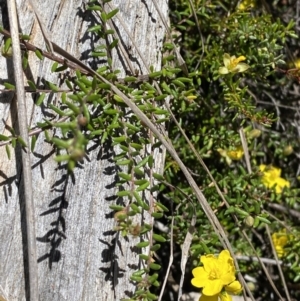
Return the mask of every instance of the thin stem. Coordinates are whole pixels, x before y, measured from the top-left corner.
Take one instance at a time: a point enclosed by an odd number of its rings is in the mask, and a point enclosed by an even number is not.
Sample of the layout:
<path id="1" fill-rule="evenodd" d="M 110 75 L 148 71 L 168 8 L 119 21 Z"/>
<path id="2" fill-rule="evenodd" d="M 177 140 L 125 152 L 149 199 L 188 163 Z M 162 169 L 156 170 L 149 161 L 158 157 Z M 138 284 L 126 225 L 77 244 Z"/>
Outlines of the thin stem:
<path id="1" fill-rule="evenodd" d="M 32 180 L 29 148 L 25 149 L 22 149 L 22 162 L 24 182 L 24 196 L 25 204 L 26 226 L 28 257 L 29 283 L 30 301 L 38 301 L 38 271 L 37 258 L 36 245 L 35 222 L 35 215 L 32 187 Z M 17 104 L 18 112 L 18 119 L 20 134 L 24 141 L 29 145 L 29 141 L 26 109 L 24 83 L 23 80 L 23 74 L 21 58 L 21 53 L 19 39 L 19 35 L 16 4 L 14 0 L 8 0 L 7 2 L 9 19 L 11 31 L 12 45 L 13 55 L 14 75 L 16 87 Z"/>

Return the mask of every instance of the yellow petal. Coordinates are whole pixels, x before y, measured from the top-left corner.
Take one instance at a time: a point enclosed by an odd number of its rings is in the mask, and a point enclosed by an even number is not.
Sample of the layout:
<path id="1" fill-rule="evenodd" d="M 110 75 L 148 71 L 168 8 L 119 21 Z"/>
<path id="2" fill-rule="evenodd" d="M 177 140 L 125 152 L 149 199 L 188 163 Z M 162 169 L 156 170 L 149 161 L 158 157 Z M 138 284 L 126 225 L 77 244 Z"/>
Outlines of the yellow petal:
<path id="1" fill-rule="evenodd" d="M 220 261 L 227 262 L 228 260 L 232 260 L 232 258 L 229 251 L 227 250 L 223 250 L 219 255 L 219 257 L 218 257 Z"/>
<path id="2" fill-rule="evenodd" d="M 207 296 L 213 296 L 219 294 L 223 288 L 223 284 L 221 280 L 220 279 L 216 279 L 214 280 L 208 281 L 204 287 L 202 291 L 203 294 Z"/>
<path id="3" fill-rule="evenodd" d="M 246 57 L 244 56 L 239 56 L 239 57 L 233 60 L 233 63 L 237 65 L 239 62 L 247 60 L 246 59 Z"/>
<path id="4" fill-rule="evenodd" d="M 266 169 L 266 165 L 263 164 L 259 166 L 259 170 L 262 172 Z"/>
<path id="5" fill-rule="evenodd" d="M 232 72 L 236 72 L 240 73 L 238 72 L 243 72 L 250 68 L 250 66 L 248 64 L 244 63 L 238 63 L 236 67 L 231 70 Z"/>
<path id="6" fill-rule="evenodd" d="M 228 68 L 226 67 L 220 67 L 218 72 L 220 73 L 218 74 L 228 74 L 229 72 Z"/>
<path id="7" fill-rule="evenodd" d="M 210 271 L 215 269 L 217 266 L 217 259 L 214 255 L 210 254 L 203 256 L 201 256 L 201 259 L 200 259 L 203 264 L 204 270 L 208 273 L 210 273 Z"/>
<path id="8" fill-rule="evenodd" d="M 223 59 L 224 65 L 226 68 L 230 66 L 232 57 L 230 57 L 230 55 L 226 53 L 223 55 Z"/>
<path id="9" fill-rule="evenodd" d="M 230 293 L 235 295 L 240 293 L 242 291 L 242 287 L 240 282 L 236 280 L 229 284 L 230 285 L 225 286 L 225 290 Z"/>
<path id="10" fill-rule="evenodd" d="M 208 280 L 208 275 L 206 271 L 205 271 L 203 267 L 198 267 L 194 269 L 193 269 L 192 273 L 195 278 L 194 277 L 191 281 L 192 285 L 198 288 L 201 288 L 205 286 Z"/>
<path id="11" fill-rule="evenodd" d="M 221 269 L 224 275 L 228 273 L 235 274 L 235 269 L 233 260 L 228 250 L 223 250 L 220 254 L 218 258 L 218 263 L 219 269 Z"/>

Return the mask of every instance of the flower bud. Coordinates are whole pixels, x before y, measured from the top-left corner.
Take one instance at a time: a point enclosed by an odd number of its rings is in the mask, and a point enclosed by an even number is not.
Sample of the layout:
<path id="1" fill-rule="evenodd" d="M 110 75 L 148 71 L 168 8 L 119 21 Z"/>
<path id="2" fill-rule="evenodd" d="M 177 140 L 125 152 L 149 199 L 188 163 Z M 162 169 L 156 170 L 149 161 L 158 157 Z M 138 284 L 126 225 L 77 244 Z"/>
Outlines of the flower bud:
<path id="1" fill-rule="evenodd" d="M 247 285 L 250 291 L 254 291 L 255 289 L 256 288 L 254 283 L 252 282 L 247 282 Z"/>
<path id="2" fill-rule="evenodd" d="M 247 216 L 244 220 L 244 224 L 249 227 L 252 227 L 254 223 L 254 218 L 253 217 L 249 215 L 250 216 Z"/>
<path id="3" fill-rule="evenodd" d="M 288 156 L 292 154 L 293 152 L 294 151 L 292 146 L 291 145 L 287 145 L 283 150 L 283 154 L 284 156 Z"/>
<path id="4" fill-rule="evenodd" d="M 249 138 L 251 139 L 258 138 L 261 134 L 261 130 L 257 129 L 254 129 L 250 131 L 248 135 Z"/>
<path id="5" fill-rule="evenodd" d="M 118 222 L 124 221 L 127 217 L 127 213 L 126 209 L 119 211 L 114 214 L 114 219 Z"/>

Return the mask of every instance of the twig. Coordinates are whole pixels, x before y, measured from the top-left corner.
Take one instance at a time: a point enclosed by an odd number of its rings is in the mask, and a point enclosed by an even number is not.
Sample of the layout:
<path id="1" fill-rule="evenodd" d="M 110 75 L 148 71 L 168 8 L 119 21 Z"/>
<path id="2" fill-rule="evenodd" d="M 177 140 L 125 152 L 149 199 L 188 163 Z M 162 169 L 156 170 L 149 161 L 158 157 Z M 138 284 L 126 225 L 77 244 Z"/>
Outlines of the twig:
<path id="1" fill-rule="evenodd" d="M 280 277 L 283 285 L 286 296 L 288 301 L 292 301 L 291 300 L 288 289 L 286 283 L 285 278 L 282 271 L 281 266 L 279 262 L 276 250 L 271 236 L 269 227 L 270 226 L 266 225 L 265 226 L 268 236 L 269 240 L 271 244 L 272 249 L 274 257 L 275 257 L 275 261 L 276 261 L 279 272 Z"/>
<path id="2" fill-rule="evenodd" d="M 53 50 L 51 42 L 50 34 L 48 30 L 44 25 L 41 19 L 40 19 L 38 10 L 35 4 L 35 0 L 28 0 L 29 4 L 33 10 L 36 17 L 38 21 L 42 34 L 46 44 L 47 50 L 53 53 Z"/>
<path id="3" fill-rule="evenodd" d="M 170 242 L 170 253 L 169 262 L 165 277 L 160 293 L 158 300 L 159 301 L 161 301 L 165 288 L 166 284 L 168 280 L 168 278 L 173 261 L 173 230 L 174 220 L 174 216 L 173 216 L 171 221 L 171 225 Z"/>
<path id="4" fill-rule="evenodd" d="M 30 301 L 39 301 L 38 280 L 38 271 L 36 245 L 35 222 L 35 211 L 33 199 L 30 154 L 29 149 L 21 149 L 22 159 L 23 174 L 24 184 L 24 193 L 27 237 L 29 280 Z M 16 86 L 17 103 L 18 113 L 18 119 L 20 134 L 24 141 L 29 145 L 29 141 L 26 108 L 22 64 L 21 51 L 19 41 L 19 35 L 16 4 L 14 0 L 8 0 L 7 3 L 11 32 L 13 56 L 14 74 Z"/>
<path id="5" fill-rule="evenodd" d="M 247 142 L 243 128 L 240 128 L 239 132 L 242 144 L 243 149 L 245 156 L 246 164 L 249 175 L 250 173 L 251 175 L 252 171 L 250 160 L 249 151 Z"/>
<path id="6" fill-rule="evenodd" d="M 236 255 L 236 259 L 240 261 L 253 261 L 257 262 L 259 261 L 257 257 L 253 256 Z M 260 257 L 261 262 L 263 262 L 270 265 L 278 265 L 278 264 L 282 265 L 284 263 L 281 261 L 277 261 L 273 259 Z"/>

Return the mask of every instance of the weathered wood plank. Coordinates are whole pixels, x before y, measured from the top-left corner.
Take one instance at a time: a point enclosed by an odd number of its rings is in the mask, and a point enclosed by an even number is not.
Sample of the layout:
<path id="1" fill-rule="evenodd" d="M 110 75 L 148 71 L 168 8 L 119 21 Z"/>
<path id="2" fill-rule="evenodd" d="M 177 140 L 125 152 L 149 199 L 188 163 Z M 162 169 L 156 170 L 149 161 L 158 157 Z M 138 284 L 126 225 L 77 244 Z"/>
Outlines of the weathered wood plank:
<path id="1" fill-rule="evenodd" d="M 135 288 L 129 280 L 130 275 L 139 264 L 137 253 L 132 248 L 138 239 L 125 239 L 111 229 L 116 225 L 109 205 L 115 202 L 115 193 L 116 167 L 112 159 L 117 151 L 106 145 L 90 144 L 87 155 L 80 168 L 76 168 L 73 176 L 68 175 L 63 165 L 58 165 L 53 158 L 55 154 L 51 145 L 46 142 L 42 132 L 38 138 L 35 151 L 32 155 L 32 170 L 37 223 L 37 242 L 39 262 L 39 274 L 40 300 L 47 301 L 78 300 L 119 300 L 129 295 Z M 26 244 L 25 237 L 21 159 L 19 151 L 11 149 L 12 159 L 8 160 L 4 147 L 0 147 L 0 218 L 1 222 L 0 239 L 0 284 L 10 300 L 26 300 L 24 268 L 25 248 Z M 90 49 L 94 42 L 94 36 L 85 30 L 98 19 L 84 9 L 87 1 L 77 0 L 46 0 L 36 2 L 45 24 L 51 32 L 53 41 L 76 57 L 85 61 L 95 68 L 95 62 L 90 55 Z M 164 28 L 151 0 L 114 0 L 112 4 L 120 9 L 120 15 L 126 23 L 148 64 L 160 68 L 161 50 L 164 34 Z M 21 32 L 31 35 L 31 43 L 45 49 L 43 38 L 33 13 L 25 0 L 18 0 L 18 9 Z M 29 55 L 29 67 L 26 71 L 26 78 L 34 81 L 43 88 L 43 81 L 47 80 L 56 83 L 62 83 L 55 73 L 50 73 L 52 62 L 45 59 L 40 61 L 33 52 Z M 16 109 L 11 92 L 5 92 L 0 99 L 0 112 L 1 116 L 0 131 L 6 135 L 5 123 L 16 129 Z M 28 125 L 32 126 L 54 113 L 43 106 L 39 108 L 34 106 L 35 94 L 27 94 Z M 148 73 L 121 24 L 116 20 L 122 44 L 131 50 L 133 66 L 142 74 Z M 12 82 L 12 60 L 0 56 L 0 67 L 1 89 L 4 81 Z M 118 57 L 119 53 L 115 52 L 115 67 L 124 70 L 124 61 Z M 156 151 L 155 162 L 157 169 L 163 165 L 163 156 Z M 56 104 L 59 100 L 58 95 L 51 94 L 44 102 Z M 5 4 L 2 0 L 0 7 L 4 22 L 4 28 L 8 29 L 5 20 Z M 167 16 L 167 3 L 163 0 L 158 0 L 161 9 Z M 1 36 L 1 46 L 4 41 Z"/>

